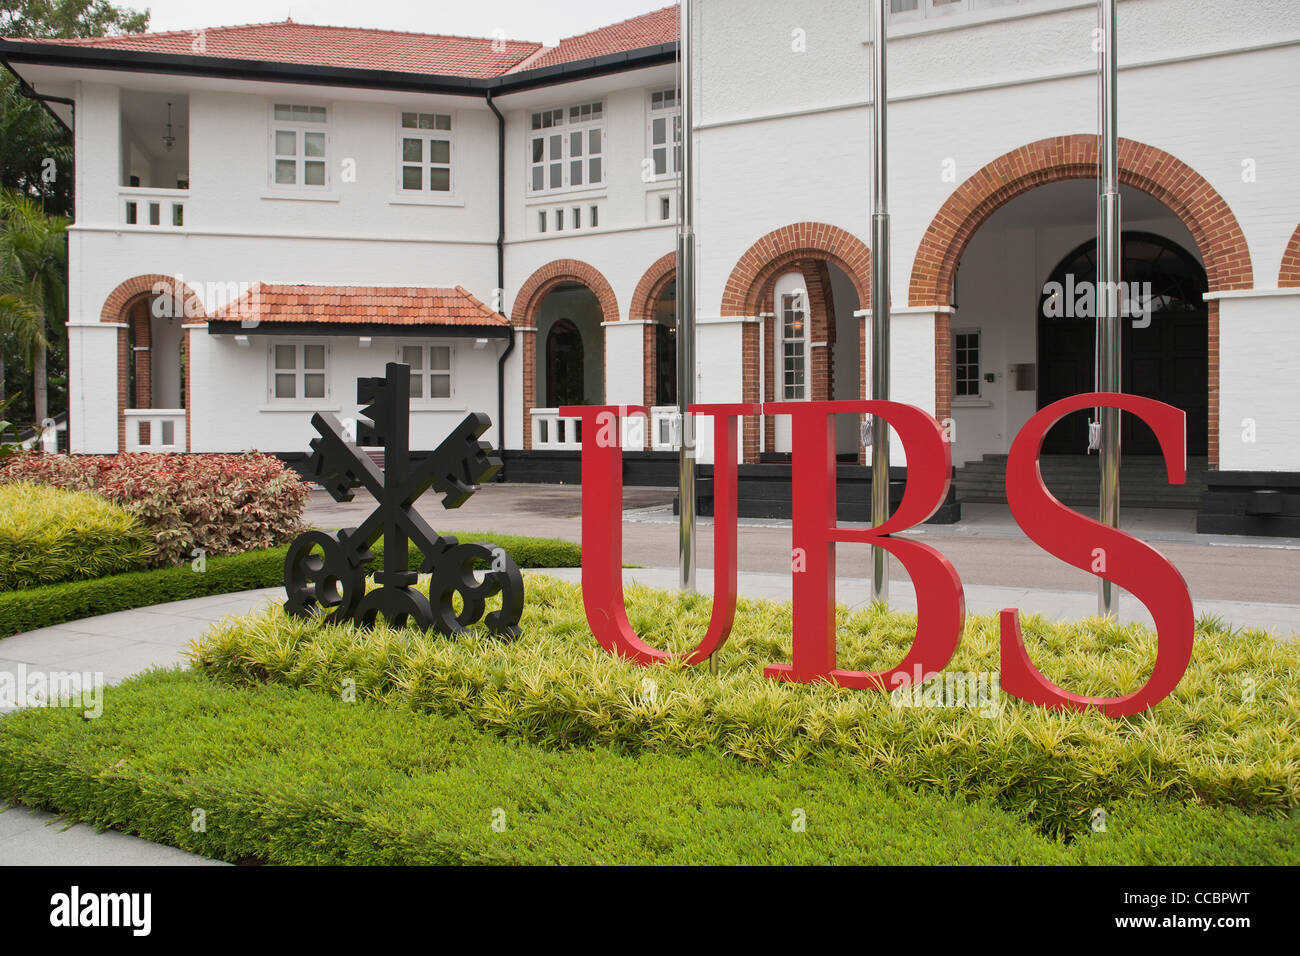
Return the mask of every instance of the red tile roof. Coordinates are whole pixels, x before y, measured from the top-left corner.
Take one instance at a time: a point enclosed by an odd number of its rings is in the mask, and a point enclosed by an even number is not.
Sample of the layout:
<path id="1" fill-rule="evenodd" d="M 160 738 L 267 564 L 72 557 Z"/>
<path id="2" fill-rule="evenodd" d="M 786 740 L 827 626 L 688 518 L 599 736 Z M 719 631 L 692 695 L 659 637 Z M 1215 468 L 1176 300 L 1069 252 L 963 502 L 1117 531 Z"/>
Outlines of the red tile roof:
<path id="1" fill-rule="evenodd" d="M 295 285 L 257 283 L 252 290 L 232 304 L 215 310 L 208 320 L 228 321 L 256 319 L 261 322 L 462 326 L 509 326 L 509 320 L 493 311 L 462 287 L 449 288 Z"/>
<path id="2" fill-rule="evenodd" d="M 301 24 L 286 20 L 282 22 L 157 33 L 127 34 L 90 38 L 28 41 L 104 49 L 213 57 L 474 78 L 488 78 L 501 75 L 543 48 L 540 43 Z"/>
<path id="3" fill-rule="evenodd" d="M 667 7 L 583 34 L 561 40 L 558 46 L 546 50 L 526 64 L 527 69 L 539 68 L 643 48 L 677 42 L 679 37 L 680 13 L 679 6 Z"/>

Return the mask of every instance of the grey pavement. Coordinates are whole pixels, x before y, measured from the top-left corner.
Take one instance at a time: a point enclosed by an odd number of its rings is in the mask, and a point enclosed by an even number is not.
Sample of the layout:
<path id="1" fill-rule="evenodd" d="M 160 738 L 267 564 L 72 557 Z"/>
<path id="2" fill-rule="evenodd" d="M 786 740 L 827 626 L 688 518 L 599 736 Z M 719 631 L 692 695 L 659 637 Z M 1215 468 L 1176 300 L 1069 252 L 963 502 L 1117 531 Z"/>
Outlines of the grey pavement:
<path id="1" fill-rule="evenodd" d="M 1191 512 L 1133 509 L 1124 515 L 1124 529 L 1154 544 L 1174 561 L 1189 583 L 1198 613 L 1218 614 L 1232 625 L 1260 627 L 1286 639 L 1300 631 L 1300 540 L 1196 535 Z M 189 600 L 84 619 L 0 639 L 0 672 L 17 673 L 19 668 L 98 673 L 108 685 L 149 668 L 180 665 L 186 646 L 222 617 L 247 613 L 281 597 L 281 588 Z M 1054 618 L 1082 618 L 1096 613 L 1095 579 L 1045 555 L 1019 532 L 1004 505 L 965 505 L 961 524 L 922 526 L 911 533 L 943 550 L 960 572 L 970 613 L 990 613 L 1009 606 Z M 0 865 L 71 864 L 157 865 L 208 864 L 214 861 L 119 833 L 66 824 L 51 815 L 12 806 L 0 813 Z M 457 513 L 447 513 L 428 495 L 418 508 L 439 530 L 520 533 L 581 540 L 580 489 L 573 485 L 487 485 Z M 624 561 L 642 566 L 625 570 L 625 579 L 668 590 L 676 587 L 677 530 L 669 488 L 628 488 L 624 497 Z M 790 599 L 789 521 L 744 519 L 741 523 L 739 591 L 748 598 Z M 852 608 L 868 602 L 867 548 L 840 548 L 837 600 Z M 354 503 L 337 504 L 317 489 L 306 511 L 307 522 L 326 528 L 356 525 L 374 506 L 362 493 Z M 699 587 L 711 592 L 712 522 L 700 520 Z M 915 611 L 915 596 L 907 577 L 896 566 L 891 575 L 891 606 Z M 1125 594 L 1120 601 L 1120 620 L 1150 621 L 1141 604 Z M 580 569 L 553 569 L 542 573 L 577 581 Z"/>
<path id="2" fill-rule="evenodd" d="M 1152 544 L 1172 561 L 1185 578 L 1194 600 L 1300 605 L 1300 539 L 1266 538 L 1196 534 L 1194 512 L 1174 509 L 1128 509 L 1122 512 L 1121 528 Z M 1092 593 L 1097 579 L 1048 555 L 1021 533 L 1004 504 L 963 504 L 963 521 L 954 525 L 925 524 L 907 533 L 934 544 L 952 562 L 966 588 L 988 587 Z M 579 486 L 495 483 L 484 486 L 456 512 L 443 509 L 435 495 L 425 495 L 416 508 L 439 531 L 474 531 L 539 535 L 579 542 L 581 534 L 581 491 Z M 672 488 L 626 488 L 624 494 L 624 563 L 648 567 L 676 567 L 678 548 L 677 519 L 671 514 Z M 741 571 L 788 573 L 790 564 L 790 522 L 770 519 L 740 519 L 739 562 Z M 352 503 L 338 504 L 318 488 L 306 508 L 305 519 L 325 529 L 355 526 L 374 508 L 373 500 L 362 491 Z M 838 548 L 838 575 L 850 578 L 869 578 L 869 550 L 849 544 Z M 712 522 L 700 519 L 697 562 L 704 568 L 713 565 Z M 907 578 L 894 561 L 890 578 L 903 586 Z M 865 527 L 846 521 L 845 527 Z"/>

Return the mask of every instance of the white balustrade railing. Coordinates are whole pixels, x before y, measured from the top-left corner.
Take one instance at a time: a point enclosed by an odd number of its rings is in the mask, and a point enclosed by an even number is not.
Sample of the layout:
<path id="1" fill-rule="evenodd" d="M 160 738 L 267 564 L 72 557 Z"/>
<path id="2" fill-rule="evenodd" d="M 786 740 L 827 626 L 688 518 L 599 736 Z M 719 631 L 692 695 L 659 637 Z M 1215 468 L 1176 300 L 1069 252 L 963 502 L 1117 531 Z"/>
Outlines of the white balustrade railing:
<path id="1" fill-rule="evenodd" d="M 649 432 L 649 449 L 656 451 L 676 451 L 680 446 L 680 415 L 676 406 L 657 406 L 650 409 L 649 422 L 643 416 L 629 416 L 622 419 L 622 447 L 628 451 L 640 451 L 647 449 L 647 428 Z M 561 417 L 557 408 L 536 408 L 531 410 L 532 444 L 533 449 L 568 450 L 579 451 L 582 446 L 580 419 Z"/>
<path id="2" fill-rule="evenodd" d="M 123 187 L 120 192 L 119 202 L 123 225 L 164 229 L 180 229 L 185 226 L 184 207 L 189 195 L 188 190 L 165 189 L 161 190 L 132 187 Z"/>
<path id="3" fill-rule="evenodd" d="M 127 409 L 124 413 L 126 424 L 126 453 L 147 452 L 151 453 L 184 452 L 186 445 L 186 418 L 184 409 Z"/>

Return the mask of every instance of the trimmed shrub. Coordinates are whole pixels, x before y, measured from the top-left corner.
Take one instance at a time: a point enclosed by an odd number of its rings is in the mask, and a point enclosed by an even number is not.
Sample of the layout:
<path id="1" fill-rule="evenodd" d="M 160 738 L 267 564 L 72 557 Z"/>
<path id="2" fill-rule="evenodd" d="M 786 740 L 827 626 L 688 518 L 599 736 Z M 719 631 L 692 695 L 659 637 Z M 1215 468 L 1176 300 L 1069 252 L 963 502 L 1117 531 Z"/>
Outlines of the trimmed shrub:
<path id="1" fill-rule="evenodd" d="M 198 597 L 281 586 L 287 546 L 208 559 L 204 573 L 194 572 L 189 565 L 124 574 L 0 594 L 0 638 L 23 632 L 96 615 Z M 578 567 L 581 563 L 580 545 L 560 540 L 495 534 L 451 533 L 460 540 L 488 542 L 506 549 L 521 568 L 554 567 Z M 373 548 L 375 559 L 368 567 L 376 570 L 382 565 L 383 540 Z M 418 566 L 419 554 L 412 545 L 410 549 L 412 567 Z"/>
<path id="2" fill-rule="evenodd" d="M 638 750 L 717 748 L 761 767 L 844 759 L 906 785 L 978 796 L 1031 820 L 1049 834 L 1088 833 L 1091 812 L 1130 798 L 1186 801 L 1282 812 L 1300 805 L 1300 649 L 1258 631 L 1207 630 L 1203 623 L 1188 672 L 1175 693 L 1148 712 L 1129 718 L 1051 711 L 1001 695 L 992 711 L 972 701 L 965 706 L 899 706 L 885 693 L 769 681 L 762 668 L 790 660 L 791 604 L 740 600 L 733 634 L 719 655 L 719 674 L 675 664 L 645 669 L 619 660 L 597 646 L 589 631 L 578 586 L 530 574 L 520 639 L 499 641 L 480 628 L 457 638 L 431 638 L 414 631 L 381 626 L 371 630 L 289 618 L 278 609 L 218 624 L 191 651 L 197 667 L 231 684 L 278 682 L 338 695 L 345 677 L 354 679 L 357 694 L 434 713 L 466 712 L 479 727 L 557 748 L 596 744 Z M 1084 696 L 1112 696 L 1133 691 L 1149 675 L 1156 650 L 1153 630 L 1096 619 L 1066 625 L 1026 616 L 1023 633 L 1032 658 L 1049 679 Z M 838 615 L 839 665 L 873 671 L 902 661 L 913 640 L 917 616 L 870 608 Z M 648 643 L 684 654 L 704 633 L 711 613 L 711 598 L 627 588 L 628 619 Z M 962 644 L 945 673 L 997 675 L 1000 659 L 998 617 L 968 616 Z"/>
<path id="3" fill-rule="evenodd" d="M 902 790 L 861 767 L 818 764 L 760 769 L 715 752 L 619 754 L 603 748 L 551 752 L 474 729 L 463 715 L 447 717 L 270 686 L 236 690 L 175 670 L 154 672 L 107 689 L 102 716 L 87 721 L 78 709 L 34 708 L 0 720 L 0 796 L 217 858 L 278 864 L 572 864 L 617 863 L 849 864 L 1300 863 L 1297 818 L 1255 818 L 1235 811 L 1124 802 L 1109 815 L 1107 830 L 1065 845 L 1035 832 L 984 800 Z M 207 828 L 194 833 L 190 810 L 206 808 Z"/>
<path id="4" fill-rule="evenodd" d="M 65 489 L 93 491 L 120 505 L 141 520 L 153 534 L 158 549 L 152 563 L 157 566 L 176 565 L 188 559 L 196 548 L 211 556 L 231 554 L 283 544 L 302 530 L 301 515 L 309 493 L 309 485 L 276 458 L 258 453 L 227 455 L 156 454 L 125 454 L 110 456 L 72 456 L 25 453 L 10 457 L 0 469 L 0 484 L 23 482 L 39 483 Z"/>
<path id="5" fill-rule="evenodd" d="M 156 551 L 150 534 L 140 521 L 120 507 L 95 494 L 23 483 L 0 486 L 0 591 L 31 588 L 52 583 L 115 574 L 146 566 Z"/>

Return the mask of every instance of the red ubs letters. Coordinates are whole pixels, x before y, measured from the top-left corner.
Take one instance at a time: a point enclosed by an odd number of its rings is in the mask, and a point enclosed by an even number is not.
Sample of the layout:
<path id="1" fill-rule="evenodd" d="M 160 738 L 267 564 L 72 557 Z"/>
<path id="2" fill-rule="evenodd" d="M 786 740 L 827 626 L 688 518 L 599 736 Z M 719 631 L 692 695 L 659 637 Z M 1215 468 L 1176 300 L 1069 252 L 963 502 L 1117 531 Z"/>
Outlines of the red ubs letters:
<path id="1" fill-rule="evenodd" d="M 913 674 L 934 675 L 946 666 L 958 647 L 965 617 L 964 593 L 956 570 L 936 548 L 918 541 L 892 536 L 927 520 L 946 499 L 951 473 L 951 449 L 937 420 L 917 407 L 894 402 L 836 401 L 692 406 L 692 414 L 714 420 L 714 594 L 712 615 L 705 637 L 687 657 L 688 664 L 703 661 L 726 641 L 734 619 L 737 575 L 737 456 L 739 421 L 744 415 L 783 414 L 792 416 L 792 544 L 803 565 L 793 571 L 793 637 L 791 662 L 765 668 L 768 677 L 803 682 L 825 680 L 853 688 L 886 690 Z M 1054 423 L 1072 411 L 1097 407 L 1115 407 L 1141 418 L 1158 436 L 1171 484 L 1185 481 L 1185 415 L 1181 410 L 1153 400 L 1119 393 L 1089 393 L 1058 401 L 1035 414 L 1017 435 L 1009 455 L 1006 478 L 1008 503 L 1020 528 L 1047 552 L 1074 566 L 1107 579 L 1137 596 L 1153 615 L 1158 635 L 1157 659 L 1149 680 L 1135 692 L 1118 698 L 1086 698 L 1056 687 L 1033 666 L 1021 638 L 1018 609 L 1004 609 L 1001 621 L 1001 690 L 1039 706 L 1077 710 L 1097 708 L 1113 718 L 1138 713 L 1156 704 L 1174 689 L 1190 661 L 1194 629 L 1192 602 L 1181 574 L 1164 556 L 1144 542 L 1069 509 L 1052 496 L 1041 479 L 1038 464 L 1043 438 Z M 641 406 L 582 406 L 560 408 L 560 415 L 582 419 L 582 583 L 584 606 L 593 635 L 605 650 L 646 666 L 669 656 L 639 639 L 628 621 L 622 590 L 622 478 L 621 417 L 648 414 Z M 919 607 L 917 632 L 909 653 L 891 670 L 866 672 L 836 668 L 835 619 L 835 543 L 854 542 L 882 547 L 898 559 L 913 580 Z M 839 528 L 836 523 L 834 414 L 878 414 L 891 424 L 907 452 L 907 481 L 900 505 L 884 524 L 870 529 Z"/>

